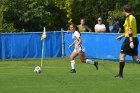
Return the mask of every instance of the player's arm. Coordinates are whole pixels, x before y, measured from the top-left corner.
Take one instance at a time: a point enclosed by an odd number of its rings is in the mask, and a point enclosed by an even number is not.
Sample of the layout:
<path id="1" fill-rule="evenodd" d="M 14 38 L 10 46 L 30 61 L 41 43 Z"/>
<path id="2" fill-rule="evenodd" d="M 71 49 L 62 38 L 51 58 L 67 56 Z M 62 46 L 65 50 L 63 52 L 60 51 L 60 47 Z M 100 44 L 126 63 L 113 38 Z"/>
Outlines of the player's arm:
<path id="1" fill-rule="evenodd" d="M 129 28 L 129 38 L 130 42 L 133 42 L 132 35 L 132 28 Z"/>
<path id="2" fill-rule="evenodd" d="M 132 34 L 133 36 L 133 33 L 132 28 L 129 28 L 129 37 L 130 47 L 133 48 L 134 48 L 133 39 Z"/>
<path id="3" fill-rule="evenodd" d="M 74 42 L 70 44 L 69 47 L 69 48 L 73 46 L 75 43 L 76 42 Z"/>
<path id="4" fill-rule="evenodd" d="M 133 39 L 133 28 L 132 30 L 133 24 L 133 19 L 131 18 L 129 18 L 129 29 L 128 30 L 129 36 L 130 48 L 134 48 Z"/>
<path id="5" fill-rule="evenodd" d="M 117 37 L 116 40 L 119 40 L 123 38 L 125 34 L 124 32 L 123 34 Z"/>
<path id="6" fill-rule="evenodd" d="M 80 37 L 76 39 L 78 40 L 78 42 L 76 46 L 77 49 L 80 45 L 82 41 Z"/>

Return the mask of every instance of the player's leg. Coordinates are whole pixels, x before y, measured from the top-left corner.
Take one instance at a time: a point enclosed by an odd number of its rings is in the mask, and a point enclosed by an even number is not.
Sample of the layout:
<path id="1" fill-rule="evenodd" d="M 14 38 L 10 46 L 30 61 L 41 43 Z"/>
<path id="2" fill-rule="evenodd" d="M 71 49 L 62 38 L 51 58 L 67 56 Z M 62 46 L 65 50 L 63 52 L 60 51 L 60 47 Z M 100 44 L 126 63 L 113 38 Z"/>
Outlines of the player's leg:
<path id="1" fill-rule="evenodd" d="M 122 78 L 123 76 L 123 71 L 125 64 L 125 57 L 127 54 L 130 55 L 130 49 L 131 49 L 129 45 L 130 45 L 129 40 L 129 38 L 125 38 L 125 39 L 121 47 L 120 55 L 119 64 L 119 71 L 118 75 L 114 76 L 117 78 Z"/>
<path id="2" fill-rule="evenodd" d="M 81 52 L 80 50 L 79 55 L 81 62 L 85 63 L 92 64 L 96 67 L 97 70 L 98 68 L 98 62 L 96 62 L 90 59 L 85 59 L 85 54 L 82 50 Z"/>
<path id="3" fill-rule="evenodd" d="M 80 50 L 79 55 L 81 62 L 86 63 L 85 54 L 82 50 L 81 52 Z"/>
<path id="4" fill-rule="evenodd" d="M 70 57 L 71 69 L 71 73 L 76 73 L 76 69 L 75 71 L 76 68 L 75 67 L 75 59 L 74 61 L 75 57 L 79 54 L 76 52 L 72 52 Z"/>
<path id="5" fill-rule="evenodd" d="M 122 53 L 120 53 L 120 57 L 119 66 L 119 71 L 118 75 L 114 76 L 117 78 L 122 78 L 123 76 L 123 71 L 125 64 L 125 58 L 126 54 Z"/>
<path id="6" fill-rule="evenodd" d="M 132 56 L 133 60 L 134 61 L 139 64 L 140 64 L 140 58 L 139 60 L 138 56 Z"/>
<path id="7" fill-rule="evenodd" d="M 133 56 L 132 55 L 133 60 L 139 64 L 140 64 L 140 59 L 138 57 L 138 46 L 139 42 L 137 38 L 135 38 L 133 39 L 134 45 L 134 49 L 132 50 Z"/>

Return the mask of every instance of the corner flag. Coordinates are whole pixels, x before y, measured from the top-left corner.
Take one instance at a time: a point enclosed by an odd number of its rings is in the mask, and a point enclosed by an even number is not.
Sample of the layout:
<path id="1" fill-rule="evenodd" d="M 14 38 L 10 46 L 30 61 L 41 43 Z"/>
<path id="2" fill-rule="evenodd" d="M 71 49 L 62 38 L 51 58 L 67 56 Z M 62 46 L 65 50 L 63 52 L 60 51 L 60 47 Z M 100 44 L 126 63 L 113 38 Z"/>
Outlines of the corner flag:
<path id="1" fill-rule="evenodd" d="M 46 31 L 45 26 L 43 32 L 41 39 L 42 41 L 42 53 L 41 64 L 41 68 L 43 66 L 43 62 L 44 54 L 44 40 L 46 37 Z"/>

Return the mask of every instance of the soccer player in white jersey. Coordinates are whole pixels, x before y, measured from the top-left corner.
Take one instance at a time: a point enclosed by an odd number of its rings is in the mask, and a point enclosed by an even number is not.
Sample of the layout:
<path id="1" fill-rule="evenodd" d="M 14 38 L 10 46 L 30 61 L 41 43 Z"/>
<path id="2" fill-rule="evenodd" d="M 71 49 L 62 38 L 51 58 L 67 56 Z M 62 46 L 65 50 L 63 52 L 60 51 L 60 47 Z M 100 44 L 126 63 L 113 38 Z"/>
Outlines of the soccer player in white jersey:
<path id="1" fill-rule="evenodd" d="M 77 26 L 73 24 L 71 24 L 69 28 L 70 28 L 70 30 L 72 33 L 72 39 L 74 40 L 74 44 L 73 42 L 70 46 L 75 45 L 75 47 L 72 53 L 71 54 L 70 58 L 71 66 L 71 73 L 76 73 L 75 62 L 75 58 L 79 55 L 81 62 L 91 64 L 93 64 L 96 68 L 98 71 L 98 62 L 96 62 L 90 59 L 85 59 L 85 52 L 84 54 L 85 50 L 84 47 L 82 45 L 82 41 L 80 36 L 80 32 L 78 30 L 77 32 L 77 28 L 76 30 Z"/>

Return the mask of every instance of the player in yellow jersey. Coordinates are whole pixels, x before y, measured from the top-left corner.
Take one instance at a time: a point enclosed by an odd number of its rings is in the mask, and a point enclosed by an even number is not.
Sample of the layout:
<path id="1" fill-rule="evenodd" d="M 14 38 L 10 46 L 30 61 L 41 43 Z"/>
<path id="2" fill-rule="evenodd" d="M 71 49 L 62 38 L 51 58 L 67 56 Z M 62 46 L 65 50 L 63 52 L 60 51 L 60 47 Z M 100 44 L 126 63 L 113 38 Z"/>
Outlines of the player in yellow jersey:
<path id="1" fill-rule="evenodd" d="M 115 39 L 119 40 L 123 38 L 121 37 L 125 37 L 125 39 L 121 47 L 120 57 L 119 68 L 119 73 L 114 77 L 119 78 L 123 78 L 123 69 L 125 65 L 125 56 L 128 55 L 132 56 L 133 60 L 139 64 L 140 64 L 140 61 L 138 57 L 138 46 L 139 42 L 137 36 L 136 18 L 131 14 L 132 11 L 131 6 L 127 5 L 125 5 L 124 8 L 124 13 L 126 17 L 124 25 L 123 24 L 125 32 L 120 36 L 119 36 Z"/>

